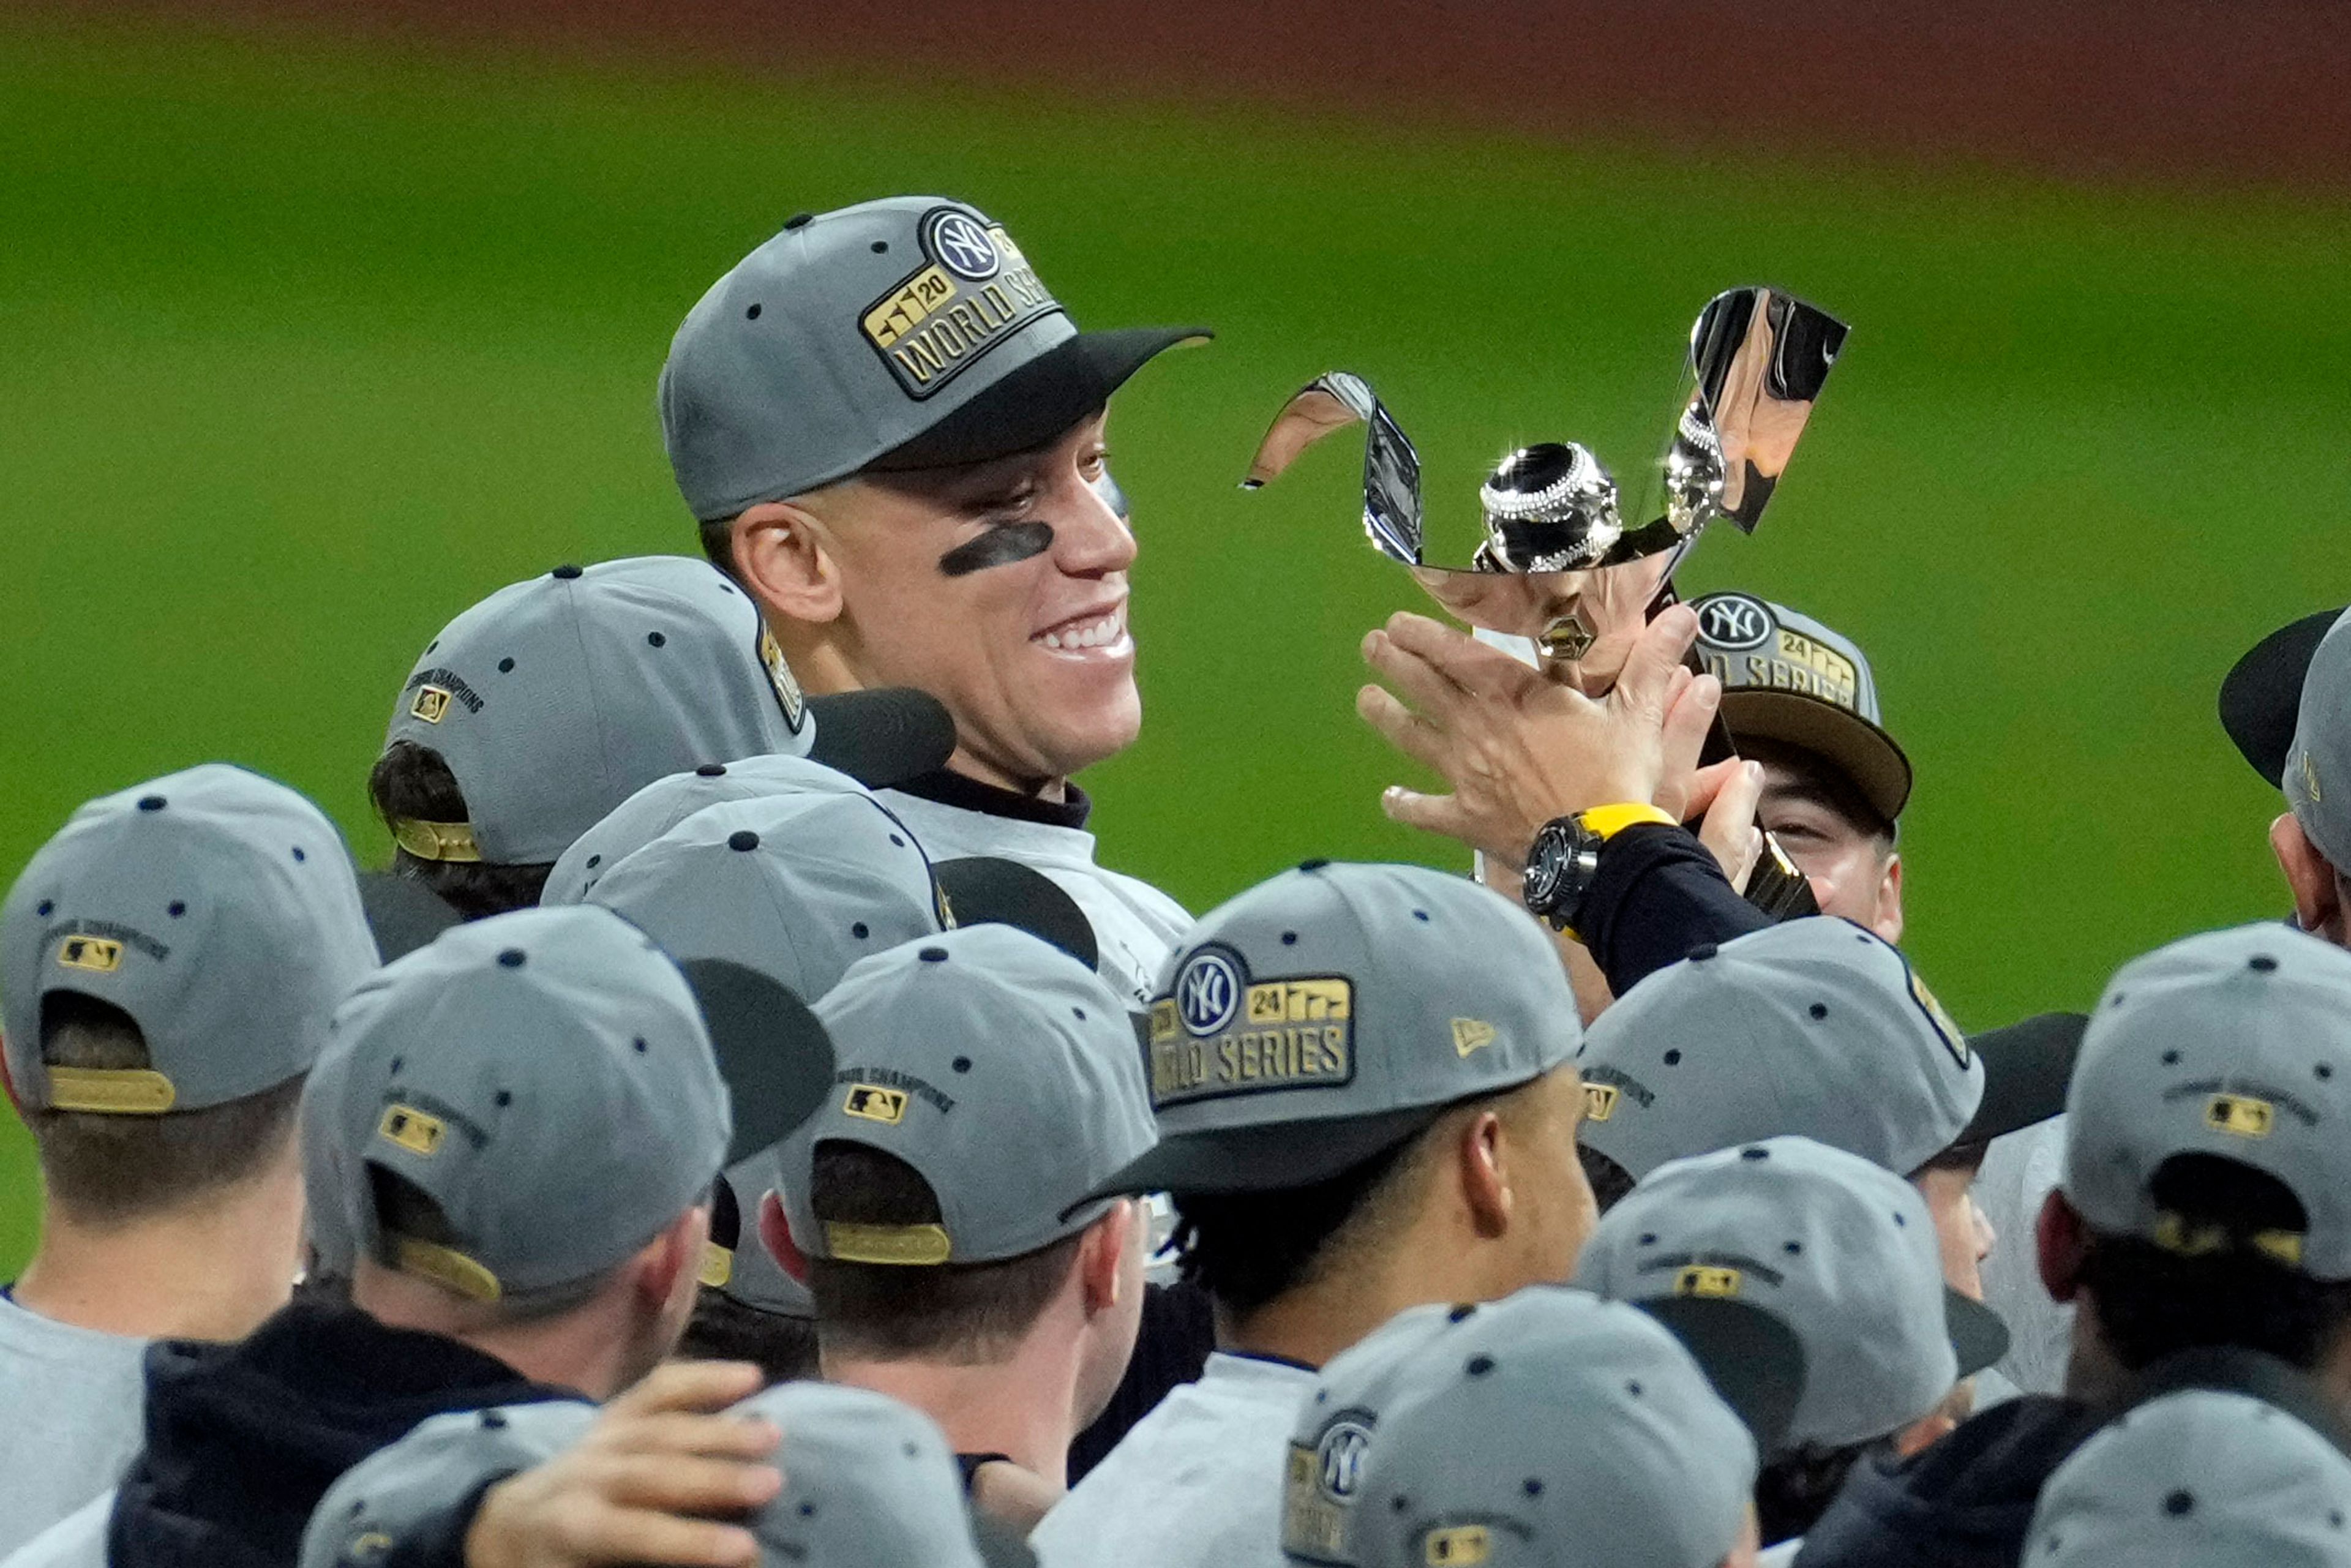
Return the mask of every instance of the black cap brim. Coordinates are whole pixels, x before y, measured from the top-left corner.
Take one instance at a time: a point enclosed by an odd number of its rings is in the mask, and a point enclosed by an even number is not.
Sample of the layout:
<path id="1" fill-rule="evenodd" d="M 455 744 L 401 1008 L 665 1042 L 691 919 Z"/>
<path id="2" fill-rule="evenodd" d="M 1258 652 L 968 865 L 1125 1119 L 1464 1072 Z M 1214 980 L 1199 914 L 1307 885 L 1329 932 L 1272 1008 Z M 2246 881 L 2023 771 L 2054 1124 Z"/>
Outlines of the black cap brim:
<path id="1" fill-rule="evenodd" d="M 1325 1181 L 1394 1148 L 1432 1124 L 1447 1107 L 1435 1104 L 1353 1118 L 1229 1128 L 1168 1137 L 1064 1211 L 1064 1217 L 1102 1198 L 1165 1191 L 1179 1198 L 1289 1190 Z"/>
<path id="2" fill-rule="evenodd" d="M 1083 331 L 1011 371 L 927 430 L 867 465 L 867 471 L 889 473 L 980 463 L 1045 446 L 1092 415 L 1145 362 L 1171 347 L 1210 340 L 1213 334 L 1203 327 Z"/>
<path id="3" fill-rule="evenodd" d="M 2061 1113 L 2088 1019 L 2083 1013 L 2053 1012 L 2035 1016 L 2009 1026 L 1969 1037 L 1969 1047 L 1984 1062 L 1985 1090 L 1977 1113 L 1954 1143 L 1976 1144 L 2035 1124 Z"/>
<path id="4" fill-rule="evenodd" d="M 2002 1319 L 1987 1304 L 1945 1286 L 1947 1331 L 1958 1360 L 1958 1378 L 1964 1379 L 1994 1365 L 2010 1350 L 2011 1333 Z"/>
<path id="5" fill-rule="evenodd" d="M 933 873 L 958 927 L 988 923 L 1005 924 L 1034 936 L 1092 969 L 1098 967 L 1099 950 L 1095 931 L 1072 897 L 1054 881 L 1028 865 L 997 857 L 969 857 L 936 862 Z"/>
<path id="6" fill-rule="evenodd" d="M 2220 688 L 2219 709 L 2222 727 L 2245 758 L 2273 788 L 2280 788 L 2298 719 L 2302 688 L 2318 645 L 2345 611 L 2338 609 L 2306 616 L 2264 637 L 2231 668 Z"/>
<path id="7" fill-rule="evenodd" d="M 1751 739 L 1774 741 L 1817 754 L 1838 769 L 1888 823 L 1897 821 L 1913 786 L 1913 768 L 1905 752 L 1886 731 L 1855 713 L 1810 695 L 1790 691 L 1730 686 L 1723 692 L 1719 713 L 1735 743 Z"/>
<path id="8" fill-rule="evenodd" d="M 1781 1452 L 1806 1385 L 1807 1360 L 1799 1335 L 1778 1316 L 1750 1303 L 1719 1298 L 1666 1297 L 1633 1302 L 1673 1333 L 1701 1368 L 1718 1394 L 1750 1430 L 1760 1452 L 1768 1458 Z"/>
<path id="9" fill-rule="evenodd" d="M 357 879 L 363 913 L 382 962 L 390 963 L 428 945 L 443 933 L 465 922 L 462 915 L 433 890 L 417 880 L 391 872 L 361 872 Z"/>
<path id="10" fill-rule="evenodd" d="M 810 697 L 806 706 L 817 727 L 808 759 L 840 771 L 871 789 L 888 788 L 946 767 L 957 739 L 952 716 L 935 695 L 911 688 L 885 688 Z"/>
<path id="11" fill-rule="evenodd" d="M 831 1042 L 821 1023 L 789 988 L 749 967 L 723 959 L 696 958 L 678 964 L 698 1002 L 731 1103 L 733 1133 L 724 1164 L 729 1167 L 775 1144 L 806 1122 L 828 1097 L 836 1064 Z"/>

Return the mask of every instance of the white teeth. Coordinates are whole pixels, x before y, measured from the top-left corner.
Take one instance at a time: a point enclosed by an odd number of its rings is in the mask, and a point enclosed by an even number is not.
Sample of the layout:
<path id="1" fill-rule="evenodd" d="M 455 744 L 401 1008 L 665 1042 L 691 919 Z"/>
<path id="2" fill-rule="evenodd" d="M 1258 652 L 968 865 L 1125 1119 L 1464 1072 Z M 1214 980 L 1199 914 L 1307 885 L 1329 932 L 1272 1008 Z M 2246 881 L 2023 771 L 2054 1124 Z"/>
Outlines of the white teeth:
<path id="1" fill-rule="evenodd" d="M 1061 638 L 1055 633 L 1050 632 L 1043 635 L 1042 640 L 1047 646 L 1057 651 L 1062 649 L 1063 643 Z"/>
<path id="2" fill-rule="evenodd" d="M 1124 620 L 1123 608 L 1098 621 L 1062 632 L 1043 633 L 1037 639 L 1046 646 L 1056 651 L 1071 651 L 1106 646 L 1117 643 L 1124 634 Z"/>

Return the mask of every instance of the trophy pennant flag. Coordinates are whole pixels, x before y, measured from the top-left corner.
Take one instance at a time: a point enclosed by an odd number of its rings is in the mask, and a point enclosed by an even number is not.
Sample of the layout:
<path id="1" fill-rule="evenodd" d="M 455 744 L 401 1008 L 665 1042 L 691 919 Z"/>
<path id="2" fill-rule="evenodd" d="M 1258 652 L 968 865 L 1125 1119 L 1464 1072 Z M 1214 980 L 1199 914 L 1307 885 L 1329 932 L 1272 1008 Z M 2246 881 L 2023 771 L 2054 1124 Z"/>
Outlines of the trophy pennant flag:
<path id="1" fill-rule="evenodd" d="M 1429 561 L 1420 461 L 1412 442 L 1363 376 L 1330 371 L 1293 395 L 1272 421 L 1241 486 L 1255 490 L 1282 474 L 1306 447 L 1343 428 L 1364 426 L 1362 524 L 1373 547 L 1405 568 L 1446 611 L 1475 628 L 1531 642 L 1547 675 L 1598 696 L 1612 685 L 1641 627 L 1674 598 L 1672 576 L 1708 526 L 1721 518 L 1751 535 L 1777 489 L 1848 332 L 1846 323 L 1781 289 L 1756 286 L 1724 291 L 1708 302 L 1694 322 L 1670 431 L 1627 522 L 1615 480 L 1589 448 L 1573 442 L 1542 443 L 1510 453 L 1479 488 L 1482 538 L 1451 564 Z M 1815 911 L 1803 880 L 1767 834 L 1767 852 L 1749 887 L 1750 899 L 1776 915 Z M 1709 758 L 1732 753 L 1718 719 Z"/>

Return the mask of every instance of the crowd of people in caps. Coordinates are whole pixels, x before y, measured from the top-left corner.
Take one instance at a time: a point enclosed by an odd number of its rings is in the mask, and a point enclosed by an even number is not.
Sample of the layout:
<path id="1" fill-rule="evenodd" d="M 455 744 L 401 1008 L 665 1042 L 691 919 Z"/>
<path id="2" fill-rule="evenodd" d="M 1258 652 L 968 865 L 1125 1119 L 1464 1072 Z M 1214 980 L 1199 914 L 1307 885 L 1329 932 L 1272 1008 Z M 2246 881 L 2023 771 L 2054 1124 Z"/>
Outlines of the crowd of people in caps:
<path id="1" fill-rule="evenodd" d="M 701 550 L 556 568 L 455 612 L 398 688 L 368 789 L 394 849 L 363 872 L 333 821 L 287 787 L 213 761 L 91 799 L 18 871 L 0 917 L 7 1086 L 37 1145 L 44 1191 L 38 1249 L 0 1300 L 0 1557 L 8 1568 L 553 1568 L 607 1563 L 825 1568 L 1635 1568 L 2351 1563 L 2351 614 L 2297 621 L 2249 653 L 2220 694 L 2227 734 L 2280 791 L 2281 918 L 2187 936 L 2122 967 L 2093 1009 L 1963 1031 L 1905 956 L 1900 821 L 1913 782 L 1860 648 L 1805 614 L 1733 592 L 1656 613 L 1605 693 L 1580 690 L 1436 620 L 1401 613 L 1366 637 L 1363 716 L 1446 785 L 1378 796 L 1392 817 L 1457 839 L 1461 872 L 1303 859 L 1203 915 L 1096 862 L 1080 773 L 1137 738 L 1128 505 L 1106 466 L 1107 404 L 1132 372 L 1199 329 L 1079 331 L 1001 225 L 961 203 L 908 196 L 793 219 L 708 290 L 671 344 L 657 408 Z M 1773 922 L 1740 895 L 1767 828 L 1808 877 L 1821 913 Z M 1719 718 L 1739 755 L 1698 766 Z"/>

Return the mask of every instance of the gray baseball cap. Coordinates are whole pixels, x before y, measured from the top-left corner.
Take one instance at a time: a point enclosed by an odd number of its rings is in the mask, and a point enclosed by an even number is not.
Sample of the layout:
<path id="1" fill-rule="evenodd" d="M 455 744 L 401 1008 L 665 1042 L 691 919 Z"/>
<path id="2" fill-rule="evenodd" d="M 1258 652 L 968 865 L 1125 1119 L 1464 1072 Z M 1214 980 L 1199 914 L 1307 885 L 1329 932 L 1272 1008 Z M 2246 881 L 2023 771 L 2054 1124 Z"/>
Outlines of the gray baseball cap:
<path id="1" fill-rule="evenodd" d="M 2351 611 L 2346 611 L 2324 635 L 2311 659 L 2301 687 L 2297 721 L 2282 778 L 2289 808 L 2310 841 L 2334 866 L 2351 873 Z"/>
<path id="2" fill-rule="evenodd" d="M 1889 823 L 1897 818 L 1912 789 L 1912 767 L 1902 748 L 1884 728 L 1872 667 L 1857 644 L 1818 622 L 1781 605 L 1740 592 L 1716 592 L 1691 601 L 1700 624 L 1695 650 L 1705 669 L 1723 682 L 1722 718 L 1734 740 L 1770 739 L 1814 752 L 1836 766 Z"/>
<path id="3" fill-rule="evenodd" d="M 2351 1568 L 2351 1460 L 2317 1432 L 2281 1409 L 2242 1393 L 2194 1389 L 2168 1395 L 2132 1409 L 2091 1437 L 2052 1474 L 2040 1493 L 2022 1559 L 2028 1568 L 2137 1568 L 2145 1564 L 2191 1563 L 2207 1568 Z"/>
<path id="4" fill-rule="evenodd" d="M 757 503 L 788 498 L 869 469 L 913 469 L 984 461 L 1043 445 L 1086 418 L 1147 360 L 1169 347 L 1210 337 L 1202 327 L 1080 332 L 1004 228 L 969 205 L 939 196 L 897 196 L 793 219 L 712 286 L 679 327 L 659 382 L 658 407 L 674 476 L 690 509 L 703 522 L 731 518 Z"/>
<path id="5" fill-rule="evenodd" d="M 1454 1333 L 1480 1310 L 1475 1303 L 1436 1303 L 1406 1309 L 1325 1364 L 1294 1428 L 1285 1463 L 1281 1516 L 1281 1549 L 1294 1561 L 1353 1568 L 1353 1515 L 1366 1456 L 1374 1442 L 1382 1411 L 1443 1385 L 1456 1374 L 1452 1358 L 1431 1353 L 1437 1341 Z"/>
<path id="6" fill-rule="evenodd" d="M 925 1265 L 998 1260 L 1022 1256 L 1084 1228 L 1104 1211 L 1096 1186 L 1151 1146 L 1155 1134 L 1130 1014 L 1097 975 L 1037 938 L 998 925 L 982 925 L 917 940 L 858 963 L 816 1007 L 839 1059 L 832 1097 L 778 1149 L 780 1196 L 794 1242 L 808 1256 L 880 1264 Z M 810 1202 L 817 1145 L 836 1141 L 862 1145 L 901 1158 L 929 1184 L 943 1218 L 938 1225 L 883 1226 L 821 1221 Z"/>
<path id="7" fill-rule="evenodd" d="M 935 1422 L 904 1404 L 867 1390 L 810 1381 L 775 1385 L 734 1407 L 732 1414 L 765 1418 L 781 1430 L 782 1443 L 768 1459 L 785 1477 L 784 1490 L 747 1523 L 762 1542 L 764 1563 L 829 1568 L 978 1568 L 980 1560 L 953 1453 Z M 345 1474 L 323 1497 L 303 1538 L 300 1568 L 361 1568 L 451 1522 L 453 1514 L 489 1484 L 556 1458 L 584 1437 L 596 1421 L 597 1407 L 583 1401 L 553 1401 L 434 1416 Z"/>
<path id="8" fill-rule="evenodd" d="M 1985 1066 L 1897 949 L 1850 921 L 1817 916 L 1789 921 L 1692 954 L 1638 982 L 1595 1021 L 1576 1061 L 1585 1081 L 1586 1113 L 1579 1139 L 1639 1179 L 1667 1161 L 1787 1134 L 1808 1136 L 1907 1176 L 1961 1139 L 1984 1093 Z"/>
<path id="9" fill-rule="evenodd" d="M 328 1136 L 341 1228 L 362 1251 L 475 1299 L 551 1297 L 613 1269 L 688 1209 L 705 1202 L 729 1152 L 734 1125 L 702 1002 L 680 968 L 642 931 L 602 909 L 523 910 L 457 927 L 363 983 L 334 1015 L 329 1057 L 342 1059 L 308 1091 L 334 1095 L 305 1124 Z M 371 1168 L 402 1177 L 437 1203 L 452 1232 L 446 1242 L 383 1234 L 376 1218 Z"/>
<path id="10" fill-rule="evenodd" d="M 2157 1205 L 2150 1186 L 2166 1161 L 2186 1154 L 2218 1156 L 2262 1171 L 2283 1184 L 2303 1206 L 2307 1228 L 2239 1239 L 2321 1281 L 2351 1280 L 2351 952 L 2273 923 L 2192 936 L 2135 960 L 2116 973 L 2090 1019 L 2069 1098 L 2064 1189 L 2075 1208 L 2095 1229 L 2202 1251 L 2208 1239 L 2181 1232 L 2181 1221 Z"/>
<path id="11" fill-rule="evenodd" d="M 296 791 L 235 767 L 209 763 L 89 801 L 32 857 L 0 908 L 0 981 L 10 1083 L 24 1108 L 143 1115 L 204 1109 L 257 1093 L 309 1071 L 326 1041 L 328 1020 L 345 994 L 378 965 L 347 849 L 330 820 Z M 144 1070 L 51 1067 L 43 1061 L 41 1023 L 46 999 L 61 993 L 79 994 L 122 1009 L 139 1029 L 150 1058 Z"/>
<path id="12" fill-rule="evenodd" d="M 1912 1184 L 1867 1160 L 1802 1137 L 1781 1137 L 1666 1164 L 1650 1174 L 1602 1220 L 1582 1257 L 1576 1281 L 1603 1296 L 1642 1305 L 1672 1329 L 1717 1379 L 1750 1377 L 1760 1358 L 1783 1355 L 1789 1329 L 1801 1350 L 1792 1369 L 1801 1393 L 1778 1439 L 1762 1439 L 1767 1453 L 1809 1446 L 1839 1448 L 1889 1436 L 1934 1410 L 1959 1379 L 1992 1364 L 2006 1349 L 2007 1334 L 1991 1310 L 1946 1286 L 1932 1215 Z"/>
<path id="13" fill-rule="evenodd" d="M 863 785 L 840 770 L 799 756 L 778 753 L 704 764 L 647 783 L 573 841 L 555 863 L 539 898 L 543 905 L 583 903 L 602 874 L 709 806 L 778 795 L 871 795 Z"/>
<path id="14" fill-rule="evenodd" d="M 749 599 L 709 562 L 679 557 L 643 557 L 554 570 L 501 590 L 457 616 L 427 647 L 405 682 L 385 742 L 411 741 L 441 756 L 465 797 L 469 820 L 458 824 L 401 820 L 389 824 L 399 845 L 421 860 L 520 864 L 553 863 L 576 839 L 647 783 L 712 759 L 781 751 L 831 760 L 828 727 L 864 755 L 878 737 L 898 742 L 885 783 L 940 766 L 952 746 L 952 730 L 922 721 L 936 702 L 917 693 L 879 692 L 807 699 Z"/>
<path id="15" fill-rule="evenodd" d="M 1428 1348 L 1447 1364 L 1444 1382 L 1384 1411 L 1360 1479 L 1362 1507 L 1354 1516 L 1355 1559 L 1364 1568 L 1510 1568 L 1588 1564 L 1594 1568 L 1717 1568 L 1740 1536 L 1759 1465 L 1750 1434 L 1678 1342 L 1646 1313 L 1576 1291 L 1536 1285 L 1487 1308 Z"/>
<path id="16" fill-rule="evenodd" d="M 1457 1102 L 1515 1088 L 1570 1061 L 1582 1037 L 1576 1009 L 1552 944 L 1518 905 L 1464 878 L 1415 866 L 1310 862 L 1244 893 L 1205 915 L 1167 964 L 1149 1015 L 1146 1051 L 1161 1144 L 1101 1191 L 1212 1194 L 1290 1189 L 1330 1178 L 1417 1134 Z"/>

